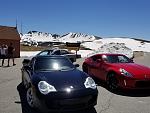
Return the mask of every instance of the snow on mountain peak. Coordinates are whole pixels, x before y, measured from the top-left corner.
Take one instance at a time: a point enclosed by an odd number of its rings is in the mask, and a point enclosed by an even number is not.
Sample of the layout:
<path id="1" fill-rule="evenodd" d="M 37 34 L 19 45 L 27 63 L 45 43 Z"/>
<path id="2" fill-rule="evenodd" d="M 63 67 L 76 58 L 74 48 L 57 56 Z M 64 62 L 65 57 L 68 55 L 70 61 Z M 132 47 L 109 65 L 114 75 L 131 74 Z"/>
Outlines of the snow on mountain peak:
<path id="1" fill-rule="evenodd" d="M 95 40 L 96 38 L 92 35 L 88 35 L 80 33 L 71 33 L 71 32 L 67 34 L 60 37 L 60 35 L 47 33 L 35 31 L 30 31 L 26 34 L 20 35 L 21 37 L 21 42 L 29 42 L 27 43 L 33 42 L 37 42 L 35 43 L 42 42 L 56 42 L 54 41 L 66 43 L 67 42 L 90 42 Z"/>
<path id="2" fill-rule="evenodd" d="M 46 33 L 42 32 L 34 31 L 30 31 L 26 34 L 20 35 L 21 37 L 21 42 L 28 45 L 33 45 L 31 44 L 36 45 L 38 45 L 39 42 L 56 42 L 54 41 L 58 42 L 60 37 L 59 35 L 55 34 Z"/>
<path id="3" fill-rule="evenodd" d="M 80 43 L 84 42 L 93 41 L 96 39 L 93 35 L 88 35 L 80 33 L 71 33 L 71 32 L 67 34 L 62 36 L 60 39 L 61 42 L 82 42 Z"/>

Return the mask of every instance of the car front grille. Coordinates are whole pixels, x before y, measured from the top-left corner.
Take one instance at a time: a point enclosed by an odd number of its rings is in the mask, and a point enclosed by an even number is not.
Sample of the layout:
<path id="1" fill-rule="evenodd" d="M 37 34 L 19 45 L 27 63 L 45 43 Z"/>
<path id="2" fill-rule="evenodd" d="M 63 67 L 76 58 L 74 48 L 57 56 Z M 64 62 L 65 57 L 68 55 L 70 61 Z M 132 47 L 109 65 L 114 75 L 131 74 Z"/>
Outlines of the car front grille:
<path id="1" fill-rule="evenodd" d="M 142 81 L 136 81 L 136 82 L 135 86 L 141 88 L 150 88 L 150 80 L 144 80 Z"/>
<path id="2" fill-rule="evenodd" d="M 97 96 L 85 96 L 87 97 L 83 97 L 70 99 L 55 100 L 50 100 L 48 101 L 47 99 L 46 104 L 49 109 L 69 109 L 67 110 L 72 109 L 78 109 L 87 107 L 91 105 L 93 106 L 96 105 L 97 101 Z"/>

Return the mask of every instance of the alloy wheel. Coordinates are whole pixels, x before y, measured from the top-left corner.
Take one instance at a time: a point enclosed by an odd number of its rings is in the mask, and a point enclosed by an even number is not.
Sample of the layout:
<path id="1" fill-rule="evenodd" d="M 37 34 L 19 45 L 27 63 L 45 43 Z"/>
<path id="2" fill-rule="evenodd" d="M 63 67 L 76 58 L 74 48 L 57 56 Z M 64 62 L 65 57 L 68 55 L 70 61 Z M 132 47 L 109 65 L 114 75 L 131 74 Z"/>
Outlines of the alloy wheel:
<path id="1" fill-rule="evenodd" d="M 32 88 L 31 87 L 29 88 L 28 89 L 26 94 L 27 102 L 28 103 L 30 107 L 34 107 L 34 98 Z"/>
<path id="2" fill-rule="evenodd" d="M 107 82 L 109 89 L 113 91 L 116 90 L 117 90 L 118 86 L 118 82 L 114 75 L 115 74 L 110 74 L 108 77 Z"/>

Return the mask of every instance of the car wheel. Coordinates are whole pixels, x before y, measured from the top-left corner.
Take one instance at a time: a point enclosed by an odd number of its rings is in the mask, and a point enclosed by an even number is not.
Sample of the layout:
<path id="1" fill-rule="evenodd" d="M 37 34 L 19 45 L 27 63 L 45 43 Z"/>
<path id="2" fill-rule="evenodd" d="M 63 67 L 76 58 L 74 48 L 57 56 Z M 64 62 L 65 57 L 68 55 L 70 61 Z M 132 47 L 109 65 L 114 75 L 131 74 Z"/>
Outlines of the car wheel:
<path id="1" fill-rule="evenodd" d="M 110 74 L 109 74 L 107 78 L 107 82 L 108 88 L 112 91 L 114 91 L 118 89 L 118 82 L 116 78 L 115 79 L 115 75 L 116 74 L 112 73 Z"/>
<path id="2" fill-rule="evenodd" d="M 32 88 L 31 87 L 27 89 L 26 97 L 28 105 L 33 108 L 34 108 L 36 104 L 35 103 L 35 96 L 34 96 Z"/>

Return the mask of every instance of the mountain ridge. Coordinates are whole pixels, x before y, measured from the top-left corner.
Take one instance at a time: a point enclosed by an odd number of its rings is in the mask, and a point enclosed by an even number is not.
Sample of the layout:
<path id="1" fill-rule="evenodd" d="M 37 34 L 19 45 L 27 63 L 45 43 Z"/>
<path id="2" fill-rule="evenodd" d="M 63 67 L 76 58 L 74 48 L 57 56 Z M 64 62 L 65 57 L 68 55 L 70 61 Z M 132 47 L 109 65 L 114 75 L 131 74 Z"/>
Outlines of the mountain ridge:
<path id="1" fill-rule="evenodd" d="M 53 42 L 51 43 L 56 42 L 63 43 L 70 42 L 74 42 L 72 43 L 78 42 L 83 43 L 88 42 L 101 41 L 102 38 L 104 40 L 109 38 L 113 40 L 111 41 L 118 39 L 116 38 L 124 40 L 125 39 L 132 39 L 139 42 L 143 44 L 144 43 L 150 43 L 150 41 L 142 39 L 135 38 L 125 37 L 110 37 L 106 38 L 105 36 L 105 38 L 98 36 L 90 35 L 82 33 L 76 33 L 70 32 L 63 35 L 49 33 L 36 31 L 29 31 L 28 33 L 24 34 L 20 34 L 21 38 L 21 43 L 28 45 L 38 45 L 38 43 L 43 43 L 48 42 L 46 43 Z"/>

